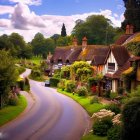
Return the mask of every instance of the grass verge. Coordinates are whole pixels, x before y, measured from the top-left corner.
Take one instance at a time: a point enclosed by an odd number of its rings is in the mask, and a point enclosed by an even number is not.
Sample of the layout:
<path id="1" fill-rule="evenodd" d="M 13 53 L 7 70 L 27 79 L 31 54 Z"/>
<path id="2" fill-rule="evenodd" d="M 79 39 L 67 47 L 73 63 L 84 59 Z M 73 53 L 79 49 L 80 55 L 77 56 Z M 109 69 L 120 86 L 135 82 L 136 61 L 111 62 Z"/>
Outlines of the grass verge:
<path id="1" fill-rule="evenodd" d="M 1 110 L 0 111 L 0 126 L 1 126 L 17 117 L 21 112 L 23 112 L 27 105 L 27 102 L 25 97 L 21 95 L 20 97 L 19 95 L 19 102 L 17 106 L 8 106 L 4 108 Z"/>
<path id="2" fill-rule="evenodd" d="M 91 133 L 83 137 L 82 138 L 81 140 L 107 140 L 107 137 L 102 137 L 94 135 Z"/>
<path id="3" fill-rule="evenodd" d="M 76 94 L 73 95 L 72 93 L 69 93 L 65 91 L 63 91 L 60 89 L 58 89 L 58 93 L 59 92 L 65 95 L 70 97 L 80 104 L 82 106 L 84 107 L 82 108 L 86 108 L 85 109 L 89 114 L 91 117 L 93 113 L 97 112 L 102 109 L 105 108 L 105 105 L 104 105 L 100 103 L 98 103 L 90 104 L 90 98 L 81 96 L 79 96 Z"/>

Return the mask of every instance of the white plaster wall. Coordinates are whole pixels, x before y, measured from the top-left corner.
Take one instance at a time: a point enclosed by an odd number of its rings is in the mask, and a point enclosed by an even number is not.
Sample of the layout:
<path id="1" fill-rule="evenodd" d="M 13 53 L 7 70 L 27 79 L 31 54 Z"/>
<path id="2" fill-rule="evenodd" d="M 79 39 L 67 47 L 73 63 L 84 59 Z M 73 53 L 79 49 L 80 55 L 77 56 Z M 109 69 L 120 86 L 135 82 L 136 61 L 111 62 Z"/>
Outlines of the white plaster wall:
<path id="1" fill-rule="evenodd" d="M 118 70 L 118 66 L 114 56 L 112 52 L 111 52 L 104 67 L 103 70 L 103 75 L 105 75 L 107 73 L 113 74 L 114 72 Z M 108 67 L 108 63 L 115 63 L 115 71 L 113 72 L 109 72 L 107 71 Z"/>

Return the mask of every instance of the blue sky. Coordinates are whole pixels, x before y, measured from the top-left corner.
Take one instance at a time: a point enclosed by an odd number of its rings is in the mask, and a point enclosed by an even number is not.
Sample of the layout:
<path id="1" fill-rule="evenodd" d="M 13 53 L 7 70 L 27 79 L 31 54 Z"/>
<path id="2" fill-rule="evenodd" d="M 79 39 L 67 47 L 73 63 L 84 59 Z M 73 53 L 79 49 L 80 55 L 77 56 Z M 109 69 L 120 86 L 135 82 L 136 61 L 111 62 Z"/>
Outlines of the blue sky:
<path id="1" fill-rule="evenodd" d="M 114 26 L 120 26 L 122 21 L 123 21 L 123 14 L 125 9 L 124 7 L 123 0 L 0 0 L 0 34 L 9 34 L 13 32 L 17 32 L 25 37 L 25 40 L 30 41 L 34 36 L 37 32 L 41 32 L 45 37 L 49 37 L 55 33 L 60 33 L 60 29 L 62 25 L 63 21 L 66 25 L 67 33 L 70 34 L 72 30 L 75 25 L 75 20 L 80 19 L 85 20 L 89 15 L 96 14 L 101 14 L 108 18 L 112 21 Z M 28 30 L 28 35 L 25 36 L 25 34 Z"/>

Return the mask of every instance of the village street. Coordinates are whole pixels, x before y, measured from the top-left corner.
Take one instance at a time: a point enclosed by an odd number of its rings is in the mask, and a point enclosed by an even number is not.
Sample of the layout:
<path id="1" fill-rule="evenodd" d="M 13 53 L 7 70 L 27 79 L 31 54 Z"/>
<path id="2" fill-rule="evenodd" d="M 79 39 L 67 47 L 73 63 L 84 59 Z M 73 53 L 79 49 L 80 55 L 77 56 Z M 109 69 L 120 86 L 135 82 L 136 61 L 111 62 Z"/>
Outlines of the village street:
<path id="1" fill-rule="evenodd" d="M 0 129 L 1 134 L 3 135 L 3 139 L 12 140 L 26 140 L 24 139 L 41 140 L 80 140 L 80 139 L 88 127 L 89 123 L 89 117 L 85 110 L 78 104 L 70 98 L 60 94 L 54 89 L 47 87 L 44 86 L 44 83 L 31 80 L 30 81 L 32 97 L 28 95 L 27 95 L 29 103 L 28 107 L 27 108 L 24 113 L 21 114 L 18 118 L 6 125 L 1 128 Z M 30 70 L 26 70 L 26 72 L 28 71 Z"/>

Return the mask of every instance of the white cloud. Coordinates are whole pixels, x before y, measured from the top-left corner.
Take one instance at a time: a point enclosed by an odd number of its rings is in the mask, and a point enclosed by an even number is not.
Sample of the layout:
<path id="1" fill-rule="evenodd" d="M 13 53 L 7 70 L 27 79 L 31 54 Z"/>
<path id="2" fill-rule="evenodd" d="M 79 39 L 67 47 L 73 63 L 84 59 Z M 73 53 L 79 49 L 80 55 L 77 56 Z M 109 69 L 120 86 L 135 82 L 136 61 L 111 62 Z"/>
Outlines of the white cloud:
<path id="1" fill-rule="evenodd" d="M 38 16 L 33 12 L 31 12 L 28 6 L 24 4 L 19 3 L 19 5 L 18 3 L 15 7 L 15 9 L 12 15 L 11 16 L 11 20 L 14 27 L 18 29 L 23 29 L 27 30 L 31 29 L 35 27 L 45 27 L 45 26 L 44 22 L 40 16 Z"/>
<path id="2" fill-rule="evenodd" d="M 19 3 L 30 5 L 41 5 L 42 0 L 9 0 L 10 2 Z"/>
<path id="3" fill-rule="evenodd" d="M 5 14 L 9 14 L 13 12 L 14 8 L 15 7 L 10 6 L 6 6 L 0 5 L 0 15 Z"/>
<path id="4" fill-rule="evenodd" d="M 70 34 L 72 30 L 75 25 L 75 21 L 79 19 L 85 20 L 87 17 L 94 14 L 95 15 L 103 15 L 107 18 L 111 20 L 114 26 L 121 26 L 121 22 L 123 19 L 123 15 L 119 16 L 115 15 L 116 14 L 111 12 L 113 11 L 107 10 L 101 10 L 98 12 L 93 12 L 80 14 L 68 16 L 49 15 L 42 15 L 40 16 L 31 11 L 30 10 L 28 6 L 22 3 L 20 3 L 13 7 L 13 12 L 8 11 L 11 15 L 11 18 L 9 19 L 0 19 L 0 27 L 4 29 L 2 29 L 0 30 L 0 34 L 11 34 L 12 32 L 16 32 L 23 36 L 24 36 L 25 40 L 27 41 L 31 41 L 35 34 L 39 32 L 43 34 L 46 37 L 48 37 L 52 35 L 57 33 L 60 34 L 61 30 L 62 24 L 65 23 L 67 34 Z M 16 1 L 18 0 L 14 0 Z"/>

